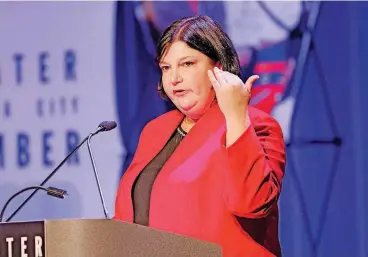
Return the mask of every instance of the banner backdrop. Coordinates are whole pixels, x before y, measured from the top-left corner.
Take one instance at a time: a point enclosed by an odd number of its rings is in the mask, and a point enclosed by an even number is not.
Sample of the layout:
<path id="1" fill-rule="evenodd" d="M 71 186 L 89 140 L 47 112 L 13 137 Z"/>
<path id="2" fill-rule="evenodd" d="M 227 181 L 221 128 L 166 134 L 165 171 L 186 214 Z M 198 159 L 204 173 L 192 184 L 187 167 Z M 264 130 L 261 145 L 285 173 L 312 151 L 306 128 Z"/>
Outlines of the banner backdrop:
<path id="1" fill-rule="evenodd" d="M 117 120 L 113 71 L 113 50 L 114 2 L 96 3 L 50 2 L 24 3 L 0 3 L 0 178 L 0 207 L 11 194 L 24 187 L 39 184 L 84 137 L 95 130 L 102 120 Z M 22 220 L 82 217 L 104 217 L 86 145 L 84 145 L 58 172 L 47 184 L 67 190 L 69 194 L 68 199 L 61 200 L 46 196 L 41 190 L 14 219 Z M 101 173 L 101 183 L 109 210 L 113 212 L 113 201 L 120 172 L 122 157 L 124 151 L 118 130 L 99 134 L 93 138 L 92 145 L 97 167 Z M 25 193 L 15 200 L 6 213 L 6 217 L 29 194 Z"/>
<path id="2" fill-rule="evenodd" d="M 122 173 L 133 157 L 141 128 L 152 118 L 164 111 L 164 106 L 155 93 L 160 72 L 154 68 L 154 49 L 160 34 L 171 22 L 184 16 L 203 14 L 213 17 L 228 33 L 233 40 L 241 61 L 243 81 L 251 74 L 257 74 L 261 77 L 253 87 L 251 104 L 273 115 L 281 124 L 287 145 L 287 165 L 280 202 L 280 234 L 283 256 L 313 257 L 324 256 L 344 257 L 349 256 L 367 256 L 367 223 L 364 215 L 367 211 L 366 190 L 367 176 L 363 175 L 365 163 L 362 152 L 367 141 L 363 127 L 367 127 L 362 114 L 366 113 L 360 99 L 367 88 L 363 82 L 367 80 L 362 57 L 366 50 L 367 33 L 366 26 L 367 22 L 366 15 L 368 4 L 360 2 L 249 1 L 121 1 L 117 3 L 116 52 L 116 80 L 119 116 L 119 122 L 126 124 L 120 127 L 127 153 Z"/>

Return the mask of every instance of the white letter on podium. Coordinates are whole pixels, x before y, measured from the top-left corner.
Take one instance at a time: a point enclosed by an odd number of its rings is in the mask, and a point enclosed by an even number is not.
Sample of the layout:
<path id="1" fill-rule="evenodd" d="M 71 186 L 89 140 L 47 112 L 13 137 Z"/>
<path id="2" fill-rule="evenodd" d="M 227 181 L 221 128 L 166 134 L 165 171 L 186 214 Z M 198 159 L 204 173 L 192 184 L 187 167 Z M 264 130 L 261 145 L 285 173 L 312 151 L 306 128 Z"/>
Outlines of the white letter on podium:
<path id="1" fill-rule="evenodd" d="M 14 240 L 14 238 L 12 237 L 8 237 L 10 238 L 6 238 L 6 241 L 8 245 L 8 257 L 12 257 L 12 243 Z"/>
<path id="2" fill-rule="evenodd" d="M 28 257 L 28 254 L 26 253 L 27 245 L 26 246 L 27 237 L 21 237 L 21 257 Z"/>
<path id="3" fill-rule="evenodd" d="M 44 256 L 42 254 L 42 237 L 40 236 L 35 236 L 35 257 L 40 257 Z"/>

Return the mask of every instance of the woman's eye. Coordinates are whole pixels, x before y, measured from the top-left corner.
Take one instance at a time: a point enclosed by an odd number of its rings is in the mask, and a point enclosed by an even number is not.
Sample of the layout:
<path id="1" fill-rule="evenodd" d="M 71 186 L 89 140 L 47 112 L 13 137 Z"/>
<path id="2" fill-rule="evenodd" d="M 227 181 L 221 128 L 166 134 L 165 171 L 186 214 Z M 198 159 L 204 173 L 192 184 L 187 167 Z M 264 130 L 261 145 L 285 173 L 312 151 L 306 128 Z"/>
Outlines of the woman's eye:
<path id="1" fill-rule="evenodd" d="M 163 71 L 167 71 L 169 68 L 169 66 L 161 66 L 161 70 Z"/>
<path id="2" fill-rule="evenodd" d="M 186 61 L 188 62 L 184 62 L 183 65 L 185 67 L 189 67 L 193 65 L 195 63 L 191 61 Z"/>

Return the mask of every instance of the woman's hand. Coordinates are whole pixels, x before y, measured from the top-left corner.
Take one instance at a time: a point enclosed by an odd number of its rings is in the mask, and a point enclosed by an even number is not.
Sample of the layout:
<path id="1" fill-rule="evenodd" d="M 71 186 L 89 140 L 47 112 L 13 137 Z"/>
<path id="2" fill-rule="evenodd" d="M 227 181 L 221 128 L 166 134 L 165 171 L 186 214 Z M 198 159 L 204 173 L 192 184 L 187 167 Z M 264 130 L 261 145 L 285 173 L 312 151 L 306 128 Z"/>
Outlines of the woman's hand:
<path id="1" fill-rule="evenodd" d="M 260 77 L 256 75 L 249 77 L 245 84 L 241 79 L 237 76 L 231 73 L 224 71 L 220 70 L 219 68 L 215 67 L 213 71 L 211 70 L 208 71 L 208 75 L 211 82 L 215 91 L 218 104 L 227 121 L 239 120 L 239 119 L 243 120 L 246 116 L 246 114 L 251 96 L 251 91 L 253 83 Z"/>

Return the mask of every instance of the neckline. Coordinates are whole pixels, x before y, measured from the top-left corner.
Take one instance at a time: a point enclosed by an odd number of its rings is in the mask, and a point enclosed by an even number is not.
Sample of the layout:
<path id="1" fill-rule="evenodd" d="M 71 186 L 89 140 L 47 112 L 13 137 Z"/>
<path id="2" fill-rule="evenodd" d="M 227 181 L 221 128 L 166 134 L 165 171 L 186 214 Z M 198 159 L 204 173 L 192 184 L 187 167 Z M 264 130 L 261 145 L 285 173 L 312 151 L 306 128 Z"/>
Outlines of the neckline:
<path id="1" fill-rule="evenodd" d="M 177 130 L 181 136 L 182 135 L 184 138 L 187 134 L 187 132 L 185 132 L 181 126 L 180 124 L 177 128 Z"/>

